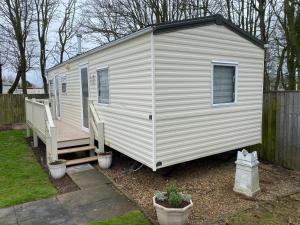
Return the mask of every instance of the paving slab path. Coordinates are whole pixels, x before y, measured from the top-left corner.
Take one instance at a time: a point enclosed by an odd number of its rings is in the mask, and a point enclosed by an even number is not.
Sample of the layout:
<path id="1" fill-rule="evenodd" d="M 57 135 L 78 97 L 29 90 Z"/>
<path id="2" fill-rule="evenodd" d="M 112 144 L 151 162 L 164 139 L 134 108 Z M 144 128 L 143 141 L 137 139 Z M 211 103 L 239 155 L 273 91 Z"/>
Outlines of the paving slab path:
<path id="1" fill-rule="evenodd" d="M 3 225 L 84 225 L 96 220 L 105 220 L 125 213 L 131 210 L 137 209 L 137 206 L 112 186 L 111 182 L 97 170 L 92 167 L 82 167 L 85 169 L 68 169 L 69 175 L 75 183 L 79 186 L 80 190 L 37 201 L 25 203 L 7 208 L 0 209 L 0 224 Z"/>

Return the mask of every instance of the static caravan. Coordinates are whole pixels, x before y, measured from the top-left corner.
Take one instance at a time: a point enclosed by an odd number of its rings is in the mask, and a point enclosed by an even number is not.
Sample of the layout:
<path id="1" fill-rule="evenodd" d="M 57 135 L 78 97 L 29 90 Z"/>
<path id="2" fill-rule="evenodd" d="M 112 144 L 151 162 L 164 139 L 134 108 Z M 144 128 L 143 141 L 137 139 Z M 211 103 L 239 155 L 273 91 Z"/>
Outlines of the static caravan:
<path id="1" fill-rule="evenodd" d="M 78 55 L 48 70 L 48 78 L 50 83 L 51 95 L 55 100 L 56 120 L 67 124 L 87 134 L 98 127 L 90 123 L 89 110 L 93 111 L 102 123 L 102 137 L 99 141 L 149 167 L 153 170 L 211 155 L 261 143 L 264 49 L 263 43 L 219 15 L 153 25 L 107 44 Z"/>

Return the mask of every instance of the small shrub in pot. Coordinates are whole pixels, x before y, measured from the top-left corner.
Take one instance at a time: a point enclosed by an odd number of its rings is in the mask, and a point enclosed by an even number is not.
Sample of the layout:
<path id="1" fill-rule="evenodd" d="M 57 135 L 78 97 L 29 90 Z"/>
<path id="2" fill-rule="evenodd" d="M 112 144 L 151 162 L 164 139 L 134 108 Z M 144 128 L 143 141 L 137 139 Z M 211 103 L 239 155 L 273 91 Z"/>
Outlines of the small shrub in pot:
<path id="1" fill-rule="evenodd" d="M 190 195 L 183 194 L 177 192 L 176 184 L 172 184 L 167 187 L 166 192 L 157 192 L 153 198 L 153 203 L 156 210 L 158 221 L 160 225 L 185 225 L 188 221 L 188 217 L 191 211 L 193 204 Z"/>

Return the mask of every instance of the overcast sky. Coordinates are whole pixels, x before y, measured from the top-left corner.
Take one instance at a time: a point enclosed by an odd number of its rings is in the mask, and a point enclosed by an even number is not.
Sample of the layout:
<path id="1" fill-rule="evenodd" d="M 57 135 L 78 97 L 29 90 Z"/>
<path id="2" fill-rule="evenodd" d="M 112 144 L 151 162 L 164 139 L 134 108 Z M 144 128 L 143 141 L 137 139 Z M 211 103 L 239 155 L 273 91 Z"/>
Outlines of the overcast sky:
<path id="1" fill-rule="evenodd" d="M 58 39 L 58 35 L 57 31 L 59 27 L 61 20 L 61 12 L 63 11 L 63 7 L 61 6 L 58 8 L 50 26 L 48 34 L 47 47 L 48 50 L 52 49 L 55 45 Z M 27 80 L 32 83 L 38 86 L 38 87 L 42 87 L 43 85 L 42 79 L 40 73 L 38 66 L 38 64 L 33 66 L 35 67 L 34 68 L 27 72 Z M 97 46 L 96 42 L 88 41 L 90 39 L 85 35 L 83 35 L 82 44 L 82 51 L 86 51 Z M 3 68 L 3 73 L 4 77 L 8 76 L 13 77 L 15 77 L 15 72 L 8 66 L 10 65 L 4 65 Z M 47 62 L 47 68 L 49 68 L 56 64 L 56 63 L 53 59 L 53 57 L 49 56 Z M 74 50 L 74 54 L 76 54 L 77 50 L 77 39 L 75 36 L 72 40 L 72 42 Z M 80 17 L 80 11 L 79 13 L 80 7 L 80 2 L 83 0 L 79 0 L 77 6 L 77 11 L 76 18 L 79 19 Z M 39 49 L 39 45 L 37 45 L 36 51 L 40 50 Z M 37 25 L 34 22 L 33 26 Z M 32 35 L 36 35 L 33 33 L 32 31 Z M 38 62 L 38 57 L 37 60 L 34 60 Z M 67 58 L 64 59 L 67 60 Z"/>

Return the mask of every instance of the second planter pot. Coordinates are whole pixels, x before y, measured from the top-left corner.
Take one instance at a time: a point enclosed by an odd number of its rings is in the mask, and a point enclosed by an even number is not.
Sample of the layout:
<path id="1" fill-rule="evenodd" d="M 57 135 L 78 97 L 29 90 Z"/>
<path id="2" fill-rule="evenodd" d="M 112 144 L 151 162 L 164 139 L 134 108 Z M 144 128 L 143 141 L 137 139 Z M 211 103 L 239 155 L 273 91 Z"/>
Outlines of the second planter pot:
<path id="1" fill-rule="evenodd" d="M 98 153 L 98 161 L 100 168 L 104 169 L 108 169 L 111 165 L 112 161 L 112 152 L 105 152 L 103 153 Z"/>
<path id="2" fill-rule="evenodd" d="M 59 179 L 63 177 L 65 175 L 66 171 L 66 161 L 64 160 L 56 160 L 58 161 L 51 162 L 49 165 L 49 169 L 51 176 L 55 179 Z"/>

